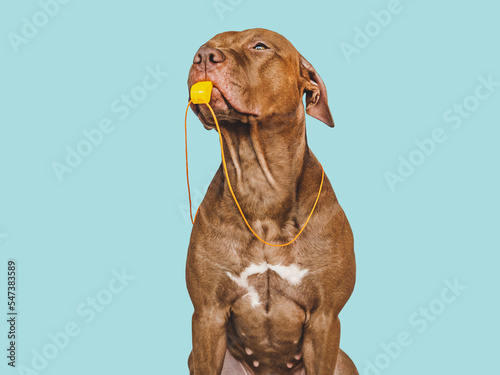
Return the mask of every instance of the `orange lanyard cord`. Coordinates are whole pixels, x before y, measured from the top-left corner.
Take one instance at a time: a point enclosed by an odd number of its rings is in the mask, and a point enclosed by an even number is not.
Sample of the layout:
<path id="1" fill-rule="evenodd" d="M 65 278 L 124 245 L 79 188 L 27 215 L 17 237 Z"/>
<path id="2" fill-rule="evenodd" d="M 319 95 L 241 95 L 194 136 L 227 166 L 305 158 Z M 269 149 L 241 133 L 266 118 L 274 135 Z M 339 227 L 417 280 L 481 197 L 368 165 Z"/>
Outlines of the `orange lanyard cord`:
<path id="1" fill-rule="evenodd" d="M 299 237 L 307 225 L 316 207 L 320 197 L 324 180 L 324 171 L 320 163 L 322 172 L 322 176 L 319 191 L 312 209 L 304 225 L 293 239 L 287 243 L 283 244 L 272 244 L 265 241 L 257 235 L 248 222 L 239 204 L 232 188 L 228 174 L 223 147 L 223 142 L 220 128 L 214 112 L 208 102 L 204 102 L 209 109 L 214 119 L 219 136 L 219 138 L 221 149 L 221 155 L 225 174 L 228 186 L 235 203 L 246 225 L 258 240 L 270 246 L 279 247 L 283 247 L 291 244 Z M 192 214 L 192 206 L 189 182 L 188 162 L 187 139 L 187 116 L 191 102 L 191 100 L 188 104 L 185 117 L 185 137 L 186 159 L 186 170 L 188 190 L 190 209 L 191 222 L 194 224 L 199 208 L 199 206 L 194 218 L 194 220 Z"/>

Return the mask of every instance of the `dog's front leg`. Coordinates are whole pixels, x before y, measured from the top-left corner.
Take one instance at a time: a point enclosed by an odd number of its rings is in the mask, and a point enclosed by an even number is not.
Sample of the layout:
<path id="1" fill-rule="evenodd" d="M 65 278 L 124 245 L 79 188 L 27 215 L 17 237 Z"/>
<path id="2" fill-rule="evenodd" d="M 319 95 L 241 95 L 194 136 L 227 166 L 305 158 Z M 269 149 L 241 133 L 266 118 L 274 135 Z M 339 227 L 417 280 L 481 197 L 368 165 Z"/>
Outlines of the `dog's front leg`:
<path id="1" fill-rule="evenodd" d="M 322 308 L 311 313 L 310 319 L 306 324 L 304 331 L 302 352 L 305 370 L 307 375 L 334 375 L 339 350 L 340 332 L 340 324 L 337 314 L 331 311 L 326 311 Z"/>
<path id="2" fill-rule="evenodd" d="M 228 315 L 226 311 L 216 308 L 206 308 L 195 311 L 192 318 L 193 342 L 193 350 L 190 360 L 190 375 L 220 375 L 222 370 L 226 348 L 226 327 Z"/>

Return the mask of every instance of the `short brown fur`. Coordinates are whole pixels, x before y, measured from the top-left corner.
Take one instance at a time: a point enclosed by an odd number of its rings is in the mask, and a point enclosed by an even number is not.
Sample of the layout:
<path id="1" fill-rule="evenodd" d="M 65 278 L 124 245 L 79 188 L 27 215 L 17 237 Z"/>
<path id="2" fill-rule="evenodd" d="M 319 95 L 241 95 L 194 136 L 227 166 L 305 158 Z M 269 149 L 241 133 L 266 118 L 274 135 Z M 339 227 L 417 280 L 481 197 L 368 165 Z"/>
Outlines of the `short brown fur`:
<path id="1" fill-rule="evenodd" d="M 272 247 L 259 242 L 247 228 L 232 198 L 221 166 L 215 176 L 200 207 L 192 232 L 188 252 L 186 273 L 188 290 L 194 306 L 193 323 L 193 350 L 189 359 L 190 375 L 353 375 L 358 373 L 350 358 L 339 349 L 340 327 L 338 315 L 353 291 L 355 280 L 355 261 L 351 228 L 327 177 L 316 209 L 306 229 L 293 244 L 283 247 Z M 220 122 L 229 177 L 238 200 L 251 226 L 265 240 L 272 243 L 285 243 L 292 239 L 304 224 L 316 199 L 321 179 L 321 165 L 308 147 L 306 137 L 305 112 L 333 127 L 324 83 L 314 69 L 282 35 L 263 29 L 252 29 L 239 32 L 228 32 L 217 35 L 200 48 L 195 57 L 188 79 L 188 88 L 198 81 L 211 80 L 215 86 L 211 103 Z M 249 265 L 263 263 L 288 266 L 293 264 L 309 271 L 299 285 L 292 285 L 271 270 L 250 276 L 249 281 L 259 295 L 261 304 L 255 307 L 250 304 L 246 289 L 237 285 L 227 274 L 240 275 Z M 206 105 L 191 105 L 194 111 L 208 130 L 215 126 Z M 267 48 L 255 47 L 262 42 Z M 305 94 L 306 109 L 301 101 Z"/>

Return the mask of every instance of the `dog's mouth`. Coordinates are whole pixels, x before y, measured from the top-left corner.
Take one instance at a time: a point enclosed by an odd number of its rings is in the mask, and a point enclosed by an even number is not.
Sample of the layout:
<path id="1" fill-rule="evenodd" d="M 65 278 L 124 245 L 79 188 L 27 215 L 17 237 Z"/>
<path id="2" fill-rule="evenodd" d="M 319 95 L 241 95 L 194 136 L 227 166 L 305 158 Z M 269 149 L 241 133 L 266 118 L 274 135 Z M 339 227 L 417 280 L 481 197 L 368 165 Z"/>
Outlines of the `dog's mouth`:
<path id="1" fill-rule="evenodd" d="M 248 116 L 250 115 L 257 116 L 257 113 L 245 110 L 245 105 L 242 104 L 227 85 L 222 84 L 222 86 L 213 81 L 213 87 L 209 104 L 212 108 L 219 122 L 248 122 Z M 215 125 L 212 114 L 207 106 L 203 104 L 195 104 L 191 103 L 190 107 L 207 129 L 212 129 Z"/>
<path id="2" fill-rule="evenodd" d="M 210 101 L 209 103 L 212 108 L 218 112 L 228 112 L 231 110 L 235 110 L 234 108 L 218 88 L 215 85 L 212 90 Z M 204 108 L 208 108 L 203 104 L 195 104 L 191 103 L 191 108 L 197 116 Z"/>

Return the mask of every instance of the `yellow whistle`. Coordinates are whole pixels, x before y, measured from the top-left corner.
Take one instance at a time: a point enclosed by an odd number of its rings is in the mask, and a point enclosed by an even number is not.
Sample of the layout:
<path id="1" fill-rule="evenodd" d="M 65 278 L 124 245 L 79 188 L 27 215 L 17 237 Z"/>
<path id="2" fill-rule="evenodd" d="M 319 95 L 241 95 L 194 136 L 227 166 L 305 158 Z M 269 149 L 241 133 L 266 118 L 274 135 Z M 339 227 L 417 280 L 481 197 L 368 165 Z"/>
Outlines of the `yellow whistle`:
<path id="1" fill-rule="evenodd" d="M 213 85 L 211 81 L 202 81 L 196 83 L 192 85 L 190 92 L 191 97 L 191 101 L 195 104 L 200 104 L 207 103 L 210 101 Z"/>

